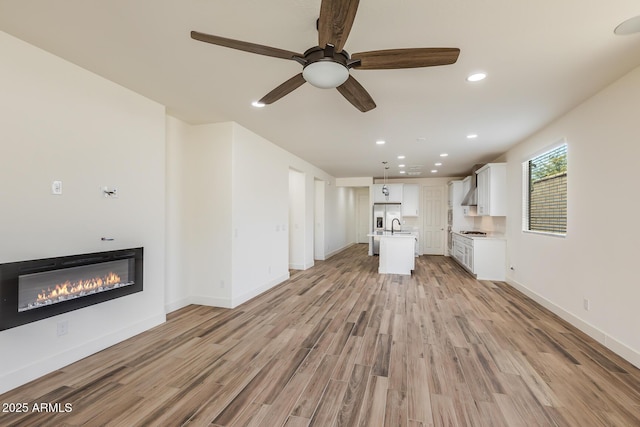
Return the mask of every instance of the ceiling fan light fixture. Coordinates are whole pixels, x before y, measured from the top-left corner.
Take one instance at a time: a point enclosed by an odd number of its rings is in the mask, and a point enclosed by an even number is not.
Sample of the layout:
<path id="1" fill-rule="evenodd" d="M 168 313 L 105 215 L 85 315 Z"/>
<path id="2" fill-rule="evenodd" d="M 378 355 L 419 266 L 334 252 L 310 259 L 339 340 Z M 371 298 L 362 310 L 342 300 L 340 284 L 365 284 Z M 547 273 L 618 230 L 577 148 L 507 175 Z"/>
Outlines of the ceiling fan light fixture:
<path id="1" fill-rule="evenodd" d="M 337 62 L 330 60 L 322 60 L 311 63 L 304 68 L 302 73 L 305 80 L 313 86 L 324 89 L 335 88 L 343 84 L 349 78 L 349 71 L 345 66 Z"/>
<path id="2" fill-rule="evenodd" d="M 251 105 L 254 107 L 259 108 L 265 107 L 266 104 L 263 103 L 259 101 L 253 101 Z"/>

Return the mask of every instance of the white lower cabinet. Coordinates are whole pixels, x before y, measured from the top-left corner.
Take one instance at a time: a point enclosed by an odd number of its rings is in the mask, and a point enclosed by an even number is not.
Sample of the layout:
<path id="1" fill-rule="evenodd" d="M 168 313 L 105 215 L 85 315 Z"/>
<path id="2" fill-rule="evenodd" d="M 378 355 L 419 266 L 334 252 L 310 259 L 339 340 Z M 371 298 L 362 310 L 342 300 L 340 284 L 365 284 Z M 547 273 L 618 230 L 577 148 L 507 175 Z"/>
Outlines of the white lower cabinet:
<path id="1" fill-rule="evenodd" d="M 459 235 L 454 233 L 452 241 L 453 245 L 452 255 L 455 260 L 472 274 L 479 280 L 491 280 L 504 281 L 506 274 L 506 240 L 502 239 L 486 237 L 474 238 Z"/>

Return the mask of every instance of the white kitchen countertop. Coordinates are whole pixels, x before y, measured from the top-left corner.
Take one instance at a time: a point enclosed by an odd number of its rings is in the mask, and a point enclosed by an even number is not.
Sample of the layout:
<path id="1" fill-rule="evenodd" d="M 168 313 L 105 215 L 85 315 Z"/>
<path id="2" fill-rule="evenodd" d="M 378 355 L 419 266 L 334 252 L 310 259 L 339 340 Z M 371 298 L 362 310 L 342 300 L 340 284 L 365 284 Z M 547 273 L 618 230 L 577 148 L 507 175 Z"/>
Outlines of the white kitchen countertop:
<path id="1" fill-rule="evenodd" d="M 476 240 L 506 240 L 506 236 L 505 235 L 501 233 L 487 232 L 486 236 L 478 235 L 466 234 L 454 231 L 451 232 L 462 237 L 468 238 Z"/>
<path id="2" fill-rule="evenodd" d="M 367 234 L 367 237 L 382 237 L 403 238 L 412 238 L 417 239 L 416 235 L 411 234 L 415 232 L 394 232 L 393 234 L 389 231 L 383 231 L 385 232 L 377 233 L 373 233 Z"/>

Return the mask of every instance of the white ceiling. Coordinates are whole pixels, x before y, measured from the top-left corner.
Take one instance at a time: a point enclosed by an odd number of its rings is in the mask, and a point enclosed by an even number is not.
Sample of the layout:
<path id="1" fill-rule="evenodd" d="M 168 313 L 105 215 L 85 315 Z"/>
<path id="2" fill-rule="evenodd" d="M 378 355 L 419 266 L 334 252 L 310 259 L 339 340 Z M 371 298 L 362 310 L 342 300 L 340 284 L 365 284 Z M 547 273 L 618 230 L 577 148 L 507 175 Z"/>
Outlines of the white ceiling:
<path id="1" fill-rule="evenodd" d="M 402 70 L 351 70 L 351 74 L 369 91 L 378 108 L 362 114 L 333 89 L 321 90 L 306 84 L 270 106 L 258 110 L 250 104 L 302 70 L 296 62 L 237 51 L 192 40 L 190 30 L 301 52 L 317 44 L 316 22 L 321 0 L 64 0 L 0 0 L 0 29 L 167 106 L 169 114 L 194 124 L 233 120 L 335 176 L 382 176 L 382 161 L 390 161 L 390 176 L 399 176 L 396 155 L 406 155 L 405 165 L 423 165 L 421 177 L 465 175 L 473 164 L 491 160 L 640 64 L 640 34 L 617 36 L 612 32 L 619 23 L 640 13 L 638 0 L 547 0 L 529 1 L 497 0 L 362 0 L 345 48 L 350 53 L 380 49 L 422 47 L 457 47 L 462 50 L 456 65 Z M 485 81 L 473 84 L 464 81 L 468 74 L 481 70 L 489 74 Z M 478 139 L 467 140 L 468 133 L 478 133 Z M 375 144 L 377 138 L 388 141 L 383 147 Z M 441 168 L 432 166 L 442 160 Z"/>

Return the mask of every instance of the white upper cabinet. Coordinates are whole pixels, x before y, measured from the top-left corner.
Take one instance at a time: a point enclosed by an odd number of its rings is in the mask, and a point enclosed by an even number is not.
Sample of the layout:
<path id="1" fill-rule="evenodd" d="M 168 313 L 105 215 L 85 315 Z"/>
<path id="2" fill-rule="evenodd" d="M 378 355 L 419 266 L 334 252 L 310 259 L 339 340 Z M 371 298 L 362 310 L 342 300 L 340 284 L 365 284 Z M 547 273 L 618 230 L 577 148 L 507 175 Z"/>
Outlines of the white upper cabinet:
<path id="1" fill-rule="evenodd" d="M 402 211 L 403 217 L 417 217 L 419 209 L 419 197 L 420 185 L 416 184 L 404 184 L 403 189 Z"/>
<path id="2" fill-rule="evenodd" d="M 389 195 L 385 196 L 382 191 L 383 184 L 373 184 L 373 203 L 403 203 L 403 184 L 387 184 Z"/>
<path id="3" fill-rule="evenodd" d="M 506 200 L 506 163 L 488 163 L 477 171 L 477 215 L 484 216 L 506 216 L 507 205 Z"/>

